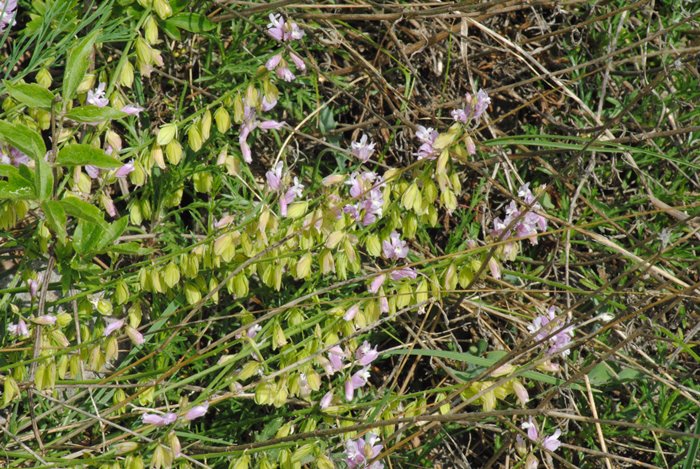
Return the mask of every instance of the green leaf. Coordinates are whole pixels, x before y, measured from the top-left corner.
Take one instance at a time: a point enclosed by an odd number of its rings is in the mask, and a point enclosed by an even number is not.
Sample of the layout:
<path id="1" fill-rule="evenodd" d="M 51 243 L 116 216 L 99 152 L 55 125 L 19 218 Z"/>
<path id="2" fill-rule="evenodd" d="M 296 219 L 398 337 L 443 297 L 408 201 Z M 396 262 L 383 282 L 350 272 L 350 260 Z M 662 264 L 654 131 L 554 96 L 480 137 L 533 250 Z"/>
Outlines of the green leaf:
<path id="1" fill-rule="evenodd" d="M 109 120 L 122 118 L 127 116 L 127 114 L 123 112 L 108 106 L 102 107 L 92 105 L 83 106 L 74 108 L 66 114 L 66 117 L 74 121 L 86 123 L 97 123 L 107 121 Z"/>
<path id="2" fill-rule="evenodd" d="M 108 225 L 104 231 L 97 247 L 98 250 L 109 250 L 112 248 L 116 241 L 122 234 L 128 226 L 129 217 L 125 216 Z"/>
<path id="3" fill-rule="evenodd" d="M 37 84 L 24 84 L 26 83 L 11 84 L 5 81 L 5 86 L 9 95 L 17 101 L 31 108 L 51 109 L 55 97 L 50 91 Z"/>
<path id="4" fill-rule="evenodd" d="M 67 219 L 65 211 L 60 202 L 52 200 L 44 201 L 41 206 L 46 218 L 46 222 L 48 226 L 54 233 L 63 244 L 64 244 L 67 236 L 66 229 Z"/>
<path id="5" fill-rule="evenodd" d="M 65 72 L 63 82 L 63 98 L 65 104 L 73 99 L 76 93 L 78 87 L 82 81 L 89 66 L 92 48 L 100 31 L 98 30 L 91 33 L 80 40 L 77 43 L 68 53 Z"/>
<path id="6" fill-rule="evenodd" d="M 76 197 L 70 196 L 61 200 L 60 202 L 67 214 L 79 219 L 87 221 L 104 226 L 106 223 L 103 218 L 102 212 L 96 207 Z"/>
<path id="7" fill-rule="evenodd" d="M 5 181 L 0 181 L 0 200 L 9 200 L 34 199 L 36 196 L 34 190 L 34 185 L 22 178 L 12 178 Z"/>
<path id="8" fill-rule="evenodd" d="M 213 30 L 217 25 L 211 21 L 204 15 L 196 13 L 180 13 L 169 18 L 164 22 L 169 26 L 173 26 L 194 33 L 200 33 Z"/>
<path id="9" fill-rule="evenodd" d="M 41 201 L 48 200 L 52 197 L 53 193 L 54 179 L 52 167 L 42 158 L 36 160 L 35 174 L 34 181 L 36 194 Z"/>
<path id="10" fill-rule="evenodd" d="M 73 247 L 78 254 L 85 255 L 93 253 L 105 230 L 103 225 L 90 222 L 82 218 L 79 222 L 73 235 Z"/>
<path id="11" fill-rule="evenodd" d="M 101 168 L 118 168 L 124 164 L 116 159 L 108 155 L 102 150 L 87 144 L 72 144 L 64 147 L 58 152 L 57 163 L 64 166 L 91 165 Z"/>
<path id="12" fill-rule="evenodd" d="M 42 138 L 39 133 L 22 124 L 14 124 L 4 121 L 0 121 L 0 137 L 5 143 L 18 149 L 35 160 L 45 157 L 46 151 L 46 147 Z"/>

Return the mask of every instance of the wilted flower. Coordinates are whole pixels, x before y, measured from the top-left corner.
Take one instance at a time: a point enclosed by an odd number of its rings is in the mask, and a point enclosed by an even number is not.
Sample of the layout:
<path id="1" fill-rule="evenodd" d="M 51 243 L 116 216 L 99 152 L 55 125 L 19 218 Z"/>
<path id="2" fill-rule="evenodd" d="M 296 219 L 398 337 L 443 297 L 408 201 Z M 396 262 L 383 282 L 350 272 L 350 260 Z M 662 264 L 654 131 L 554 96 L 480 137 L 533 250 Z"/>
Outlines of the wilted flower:
<path id="1" fill-rule="evenodd" d="M 109 104 L 109 100 L 105 96 L 105 91 L 106 83 L 100 82 L 98 86 L 95 90 L 89 90 L 88 92 L 86 101 L 88 103 L 101 108 L 106 106 Z"/>
<path id="2" fill-rule="evenodd" d="M 0 33 L 3 33 L 8 26 L 13 26 L 16 22 L 15 20 L 17 4 L 17 0 L 8 0 L 2 1 L 0 0 Z"/>
<path id="3" fill-rule="evenodd" d="M 188 421 L 192 421 L 193 420 L 201 417 L 205 415 L 208 409 L 209 405 L 208 401 L 204 401 L 203 403 L 195 406 L 188 410 L 188 412 L 184 415 L 184 419 Z"/>
<path id="4" fill-rule="evenodd" d="M 169 425 L 173 423 L 177 420 L 177 414 L 170 412 L 161 416 L 157 414 L 151 414 L 147 413 L 142 415 L 142 420 L 144 424 L 151 424 L 157 426 L 164 426 Z"/>
<path id="5" fill-rule="evenodd" d="M 356 141 L 351 143 L 351 153 L 362 162 L 366 162 L 370 159 L 374 152 L 376 143 L 369 141 L 367 135 L 363 134 L 359 142 Z"/>
<path id="6" fill-rule="evenodd" d="M 29 331 L 26 323 L 21 319 L 15 324 L 8 324 L 7 329 L 8 333 L 14 335 L 18 337 L 29 337 Z"/>
<path id="7" fill-rule="evenodd" d="M 360 438 L 356 440 L 350 440 L 346 441 L 345 446 L 346 463 L 349 469 L 383 469 L 384 465 L 378 461 L 369 464 L 370 461 L 378 456 L 383 448 L 383 445 L 377 443 L 380 439 L 375 435 L 369 432 L 364 439 Z"/>
<path id="8" fill-rule="evenodd" d="M 356 350 L 355 355 L 356 360 L 359 365 L 364 367 L 372 363 L 379 355 L 376 346 L 373 349 L 371 345 L 368 341 L 364 341 L 364 343 Z"/>
<path id="9" fill-rule="evenodd" d="M 394 230 L 390 235 L 389 240 L 384 240 L 382 244 L 383 252 L 384 257 L 391 260 L 396 260 L 401 259 L 406 257 L 408 253 L 408 247 L 406 242 L 401 239 L 399 233 Z"/>
<path id="10" fill-rule="evenodd" d="M 369 378 L 370 374 L 368 368 L 364 368 L 354 373 L 345 383 L 345 395 L 347 401 L 352 401 L 354 396 L 354 391 L 364 386 L 367 382 Z"/>

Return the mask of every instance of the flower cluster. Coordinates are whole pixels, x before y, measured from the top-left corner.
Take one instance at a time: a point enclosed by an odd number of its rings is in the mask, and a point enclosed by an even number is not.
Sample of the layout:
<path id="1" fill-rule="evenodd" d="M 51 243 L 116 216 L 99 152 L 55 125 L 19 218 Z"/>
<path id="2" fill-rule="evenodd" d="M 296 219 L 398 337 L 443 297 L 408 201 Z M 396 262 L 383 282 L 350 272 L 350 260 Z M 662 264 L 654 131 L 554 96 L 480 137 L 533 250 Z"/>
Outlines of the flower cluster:
<path id="1" fill-rule="evenodd" d="M 0 0 L 0 33 L 3 33 L 8 26 L 13 26 L 16 22 L 15 20 L 17 4 L 17 0 L 8 0 L 2 1 Z"/>
<path id="2" fill-rule="evenodd" d="M 364 439 L 360 438 L 356 440 L 346 440 L 345 447 L 346 462 L 349 469 L 383 469 L 384 465 L 378 461 L 369 464 L 369 462 L 377 457 L 383 448 L 383 444 L 378 444 L 379 437 L 369 432 Z"/>
<path id="3" fill-rule="evenodd" d="M 453 119 L 464 124 L 468 124 L 471 120 L 478 121 L 483 113 L 488 107 L 491 102 L 490 98 L 484 90 L 480 89 L 474 97 L 469 93 L 466 94 L 466 104 L 464 108 L 456 109 L 451 112 Z"/>
<path id="4" fill-rule="evenodd" d="M 124 327 L 127 335 L 131 341 L 135 345 L 142 345 L 145 340 L 142 334 L 134 327 L 126 323 L 124 319 L 117 320 L 115 319 L 105 319 L 106 324 L 107 324 L 103 332 L 103 336 L 107 337 Z"/>
<path id="5" fill-rule="evenodd" d="M 346 381 L 344 386 L 345 390 L 345 396 L 347 401 L 352 401 L 356 390 L 366 385 L 370 375 L 369 366 L 379 355 L 377 348 L 372 346 L 368 341 L 364 341 L 364 343 L 355 351 L 354 360 L 351 365 L 358 365 L 362 368 L 351 375 Z M 327 374 L 331 376 L 345 368 L 347 359 L 353 356 L 338 345 L 335 345 L 328 350 L 327 357 L 321 357 L 320 362 Z M 326 408 L 330 405 L 332 398 L 332 393 L 327 393 L 321 400 L 320 405 L 322 409 Z"/>
<path id="6" fill-rule="evenodd" d="M 518 207 L 515 201 L 511 201 L 506 210 L 506 217 L 502 220 L 496 217 L 493 222 L 494 227 L 490 234 L 497 239 L 508 239 L 514 236 L 520 238 L 527 238 L 533 246 L 538 243 L 537 236 L 538 231 L 543 232 L 547 230 L 547 219 L 543 216 L 535 212 L 542 211 L 542 208 L 529 188 L 529 184 L 525 184 L 518 190 L 518 195 L 531 209 L 521 211 Z M 504 257 L 512 260 L 515 253 L 516 247 L 513 243 L 509 243 L 504 246 Z"/>
<path id="7" fill-rule="evenodd" d="M 286 21 L 280 14 L 269 14 L 270 22 L 267 26 L 267 34 L 279 42 L 289 42 L 299 40 L 304 36 L 304 32 L 296 23 Z M 296 77 L 290 69 L 281 51 L 268 59 L 265 66 L 269 71 L 274 71 L 277 76 L 281 79 L 288 82 L 293 81 Z M 295 53 L 290 51 L 289 57 L 299 71 L 303 72 L 306 68 L 305 64 L 302 58 Z"/>
<path id="8" fill-rule="evenodd" d="M 556 334 L 549 338 L 550 347 L 547 352 L 547 355 L 554 355 L 560 353 L 564 356 L 568 356 L 571 351 L 567 348 L 573 338 L 573 326 L 564 327 L 565 321 L 561 318 L 556 316 L 556 308 L 553 306 L 547 309 L 547 313 L 536 317 L 527 329 L 534 335 L 535 340 L 541 341 L 557 330 Z"/>
<path id="9" fill-rule="evenodd" d="M 347 204 L 342 210 L 351 217 L 351 218 L 365 226 L 371 225 L 381 217 L 383 213 L 384 199 L 382 188 L 384 182 L 382 177 L 371 171 L 360 172 L 353 172 L 346 183 L 350 186 L 350 196 L 357 201 L 355 204 Z"/>
<path id="10" fill-rule="evenodd" d="M 175 423 L 178 419 L 177 413 L 169 412 L 161 415 L 150 413 L 146 413 L 142 415 L 142 420 L 144 424 L 150 424 L 156 426 L 166 426 Z M 208 401 L 204 401 L 203 403 L 192 407 L 182 417 L 182 419 L 188 422 L 204 416 L 208 409 L 209 405 Z"/>

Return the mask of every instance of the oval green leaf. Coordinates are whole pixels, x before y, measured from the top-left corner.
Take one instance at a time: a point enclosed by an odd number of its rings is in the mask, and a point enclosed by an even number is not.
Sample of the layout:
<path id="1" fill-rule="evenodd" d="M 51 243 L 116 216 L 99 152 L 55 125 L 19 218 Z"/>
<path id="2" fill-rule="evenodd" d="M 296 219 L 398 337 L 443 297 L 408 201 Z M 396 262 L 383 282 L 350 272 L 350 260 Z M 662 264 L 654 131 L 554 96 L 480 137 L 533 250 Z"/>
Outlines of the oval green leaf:
<path id="1" fill-rule="evenodd" d="M 102 107 L 92 105 L 83 106 L 74 108 L 67 113 L 66 117 L 74 121 L 85 123 L 98 123 L 114 119 L 122 118 L 127 116 L 127 114 L 123 112 L 108 106 Z"/>
<path id="2" fill-rule="evenodd" d="M 15 84 L 11 84 L 6 82 L 5 85 L 7 91 L 10 96 L 17 101 L 31 108 L 51 109 L 54 99 L 54 95 L 48 90 L 37 84 L 27 84 L 23 83 Z"/>
<path id="3" fill-rule="evenodd" d="M 72 144 L 64 147 L 58 152 L 57 163 L 63 166 L 92 165 L 101 168 L 118 168 L 122 166 L 122 162 L 108 155 L 102 150 L 87 144 Z"/>
<path id="4" fill-rule="evenodd" d="M 36 160 L 44 157 L 46 153 L 46 147 L 42 138 L 39 133 L 22 124 L 14 124 L 4 121 L 0 121 L 0 140 L 16 148 Z"/>

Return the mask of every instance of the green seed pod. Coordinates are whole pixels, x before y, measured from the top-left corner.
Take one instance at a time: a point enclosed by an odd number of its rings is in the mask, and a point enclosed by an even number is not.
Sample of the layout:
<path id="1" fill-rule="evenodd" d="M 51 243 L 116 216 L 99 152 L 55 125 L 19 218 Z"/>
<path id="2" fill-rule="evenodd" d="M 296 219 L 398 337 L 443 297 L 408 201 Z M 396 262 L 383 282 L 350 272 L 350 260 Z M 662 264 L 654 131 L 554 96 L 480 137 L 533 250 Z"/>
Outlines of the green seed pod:
<path id="1" fill-rule="evenodd" d="M 142 319 L 142 312 L 140 303 L 136 302 L 129 309 L 127 315 L 128 315 L 129 325 L 134 328 L 138 328 L 141 323 Z"/>
<path id="2" fill-rule="evenodd" d="M 56 323 L 59 328 L 63 328 L 70 324 L 72 320 L 72 316 L 69 314 L 65 312 L 61 312 L 56 315 Z"/>
<path id="3" fill-rule="evenodd" d="M 176 138 L 177 134 L 177 126 L 175 123 L 172 123 L 161 126 L 158 132 L 156 141 L 159 146 L 163 146 L 167 145 Z"/>
<path id="4" fill-rule="evenodd" d="M 203 142 L 203 138 L 197 125 L 193 123 L 190 127 L 188 131 L 188 143 L 193 152 L 197 152 L 201 149 Z"/>
<path id="5" fill-rule="evenodd" d="M 126 458 L 125 465 L 125 469 L 144 469 L 144 463 L 142 457 L 138 455 L 131 455 Z"/>
<path id="6" fill-rule="evenodd" d="M 113 308 L 112 304 L 108 300 L 100 299 L 99 299 L 96 304 L 96 308 L 99 313 L 106 316 L 111 316 L 113 312 Z"/>
<path id="7" fill-rule="evenodd" d="M 176 140 L 171 140 L 165 147 L 165 153 L 169 163 L 173 165 L 177 165 L 181 161 L 182 157 L 183 151 L 181 144 Z"/>
<path id="8" fill-rule="evenodd" d="M 321 272 L 323 275 L 327 275 L 335 271 L 335 267 L 334 258 L 332 253 L 329 249 L 325 249 L 321 251 L 319 256 L 319 260 L 321 267 Z"/>
<path id="9" fill-rule="evenodd" d="M 233 292 L 236 298 L 243 298 L 247 296 L 249 292 L 249 283 L 248 279 L 245 274 L 242 272 L 234 277 L 233 282 Z"/>
<path id="10" fill-rule="evenodd" d="M 153 0 L 153 9 L 159 17 L 163 20 L 167 19 L 169 17 L 173 15 L 173 11 L 168 0 Z M 171 465 L 169 464 L 166 466 L 168 467 Z"/>
<path id="11" fill-rule="evenodd" d="M 150 14 L 145 21 L 143 26 L 144 34 L 145 39 L 148 44 L 153 45 L 158 43 L 158 26 L 156 20 Z"/>
<path id="12" fill-rule="evenodd" d="M 158 145 L 154 145 L 151 149 L 150 154 L 150 158 L 156 166 L 162 170 L 166 167 L 162 148 Z"/>
<path id="13" fill-rule="evenodd" d="M 239 124 L 243 122 L 244 114 L 244 107 L 243 100 L 240 94 L 237 94 L 235 98 L 233 103 L 234 113 L 234 123 Z"/>
<path id="14" fill-rule="evenodd" d="M 184 289 L 184 293 L 188 304 L 192 305 L 196 304 L 200 301 L 202 297 L 201 293 L 197 287 L 191 282 L 186 282 Z"/>
<path id="15" fill-rule="evenodd" d="M 209 109 L 206 109 L 203 115 L 199 124 L 199 129 L 201 137 L 203 141 L 207 141 L 210 136 L 211 127 L 212 123 L 212 115 Z"/>
<path id="16" fill-rule="evenodd" d="M 303 279 L 309 276 L 311 269 L 313 259 L 310 253 L 306 253 L 299 259 L 296 265 L 296 279 Z"/>
<path id="17" fill-rule="evenodd" d="M 260 366 L 258 362 L 253 361 L 249 361 L 244 365 L 242 369 L 237 376 L 237 380 L 241 381 L 245 381 L 254 375 L 258 372 Z"/>
<path id="18" fill-rule="evenodd" d="M 194 187 L 196 192 L 205 193 L 211 193 L 212 189 L 213 181 L 213 177 L 211 173 L 207 172 L 200 172 L 193 175 Z"/>
<path id="19" fill-rule="evenodd" d="M 228 112 L 224 106 L 220 106 L 214 113 L 214 117 L 217 129 L 221 134 L 226 133 L 230 129 L 231 125 L 231 121 L 230 116 Z"/>
<path id="20" fill-rule="evenodd" d="M 280 348 L 288 343 L 283 329 L 277 320 L 273 325 L 272 336 L 272 349 L 276 350 Z"/>
<path id="21" fill-rule="evenodd" d="M 65 379 L 68 370 L 69 360 L 69 355 L 63 354 L 58 358 L 57 371 L 58 378 L 62 380 Z"/>
<path id="22" fill-rule="evenodd" d="M 161 275 L 165 284 L 170 288 L 172 288 L 179 283 L 180 279 L 180 272 L 178 266 L 174 262 L 170 262 L 161 272 Z"/>
<path id="23" fill-rule="evenodd" d="M 139 161 L 134 161 L 134 169 L 129 174 L 129 179 L 132 184 L 138 187 L 143 186 L 146 180 L 146 173 L 143 167 Z"/>
<path id="24" fill-rule="evenodd" d="M 122 305 L 126 303 L 129 298 L 129 292 L 127 284 L 123 280 L 119 280 L 115 286 L 115 290 L 113 295 L 113 299 L 117 305 Z"/>
<path id="25" fill-rule="evenodd" d="M 117 455 L 123 455 L 134 451 L 138 449 L 139 447 L 138 443 L 134 442 L 122 442 L 114 445 L 113 447 L 115 450 Z"/>
<path id="26" fill-rule="evenodd" d="M 50 336 L 54 344 L 59 348 L 65 348 L 69 347 L 70 343 L 66 337 L 63 332 L 57 329 L 50 330 Z"/>
<path id="27" fill-rule="evenodd" d="M 134 68 L 130 61 L 126 60 L 123 66 L 120 71 L 118 80 L 120 85 L 128 88 L 132 88 L 134 80 Z"/>
<path id="28" fill-rule="evenodd" d="M 103 354 L 99 346 L 95 346 L 91 348 L 88 359 L 88 366 L 92 371 L 99 372 L 104 366 L 106 362 Z"/>
<path id="29" fill-rule="evenodd" d="M 251 84 L 247 87 L 245 98 L 245 104 L 252 108 L 257 108 L 260 102 L 260 97 L 257 89 Z"/>
<path id="30" fill-rule="evenodd" d="M 117 338 L 112 335 L 110 335 L 105 342 L 104 349 L 105 360 L 108 364 L 118 357 L 118 347 Z"/>
<path id="31" fill-rule="evenodd" d="M 238 458 L 230 465 L 230 469 L 249 469 L 250 457 L 248 454 L 244 454 Z"/>
<path id="32" fill-rule="evenodd" d="M 45 88 L 49 89 L 52 83 L 52 77 L 49 71 L 45 68 L 41 68 L 36 75 L 36 83 Z"/>

